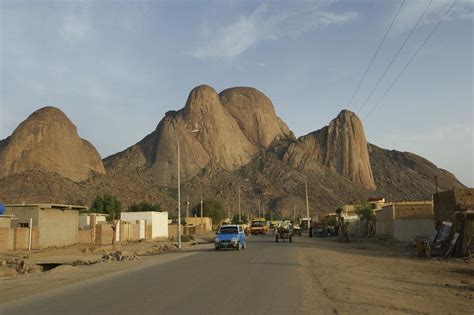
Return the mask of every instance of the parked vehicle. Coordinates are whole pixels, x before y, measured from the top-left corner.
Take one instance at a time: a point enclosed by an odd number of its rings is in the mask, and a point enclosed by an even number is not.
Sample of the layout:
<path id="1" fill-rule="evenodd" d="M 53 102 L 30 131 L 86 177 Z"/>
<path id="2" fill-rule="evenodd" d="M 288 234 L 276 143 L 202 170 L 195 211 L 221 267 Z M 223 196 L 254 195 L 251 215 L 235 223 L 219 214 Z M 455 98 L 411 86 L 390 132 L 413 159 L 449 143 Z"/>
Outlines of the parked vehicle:
<path id="1" fill-rule="evenodd" d="M 230 248 L 238 250 L 245 249 L 246 247 L 246 242 L 244 230 L 241 225 L 225 225 L 227 226 L 222 226 L 216 234 L 215 243 L 215 250 L 218 250 L 226 248 Z"/>
<path id="2" fill-rule="evenodd" d="M 300 225 L 295 223 L 292 227 L 293 227 L 293 235 L 297 235 L 301 236 L 302 235 L 302 231 Z"/>
<path id="3" fill-rule="evenodd" d="M 254 235 L 261 234 L 265 235 L 267 233 L 268 229 L 266 222 L 264 218 L 255 218 L 255 219 L 251 221 L 250 230 L 251 234 Z"/>

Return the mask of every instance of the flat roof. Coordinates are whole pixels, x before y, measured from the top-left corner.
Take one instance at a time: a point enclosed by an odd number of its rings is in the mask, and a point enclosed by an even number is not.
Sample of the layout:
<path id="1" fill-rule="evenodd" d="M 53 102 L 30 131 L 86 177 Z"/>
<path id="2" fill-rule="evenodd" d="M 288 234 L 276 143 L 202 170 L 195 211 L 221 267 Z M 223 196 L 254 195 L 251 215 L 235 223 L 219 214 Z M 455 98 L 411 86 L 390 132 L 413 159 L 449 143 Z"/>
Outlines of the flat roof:
<path id="1" fill-rule="evenodd" d="M 88 207 L 84 206 L 73 205 L 59 204 L 7 204 L 6 207 L 36 207 L 44 209 L 48 208 L 66 210 L 88 210 Z"/>

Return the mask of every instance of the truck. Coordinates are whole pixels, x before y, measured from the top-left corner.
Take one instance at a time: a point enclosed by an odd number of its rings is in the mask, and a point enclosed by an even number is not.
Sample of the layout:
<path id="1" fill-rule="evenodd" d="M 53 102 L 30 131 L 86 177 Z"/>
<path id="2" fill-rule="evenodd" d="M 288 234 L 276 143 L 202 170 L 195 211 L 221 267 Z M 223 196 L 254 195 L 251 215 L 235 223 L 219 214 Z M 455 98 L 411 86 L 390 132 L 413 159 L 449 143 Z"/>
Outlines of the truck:
<path id="1" fill-rule="evenodd" d="M 250 226 L 250 233 L 253 235 L 261 234 L 264 235 L 267 233 L 268 229 L 266 222 L 267 221 L 263 218 L 256 218 L 252 220 Z"/>

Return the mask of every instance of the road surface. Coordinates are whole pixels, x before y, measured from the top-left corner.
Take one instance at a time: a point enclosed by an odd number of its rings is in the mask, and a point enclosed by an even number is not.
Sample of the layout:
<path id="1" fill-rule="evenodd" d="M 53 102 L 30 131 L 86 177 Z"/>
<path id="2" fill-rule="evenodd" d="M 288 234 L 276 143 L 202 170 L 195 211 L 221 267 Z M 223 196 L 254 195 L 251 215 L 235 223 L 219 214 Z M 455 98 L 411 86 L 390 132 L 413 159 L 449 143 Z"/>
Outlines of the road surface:
<path id="1" fill-rule="evenodd" d="M 233 250 L 214 251 L 212 244 L 171 254 L 172 260 L 154 264 L 114 276 L 71 286 L 22 300 L 18 300 L 6 306 L 0 314 L 236 314 L 241 313 L 252 314 L 290 314 L 307 312 L 304 303 L 304 266 L 300 264 L 298 252 L 301 248 L 296 237 L 294 243 L 275 243 L 272 235 L 249 237 L 247 249 L 238 252 Z"/>
<path id="2" fill-rule="evenodd" d="M 214 251 L 212 244 L 192 247 L 175 253 L 153 256 L 119 272 L 112 272 L 99 277 L 55 288 L 42 293 L 0 304 L 0 314 L 195 314 L 393 314 L 472 314 L 474 295 L 474 268 L 472 260 L 442 260 L 420 259 L 406 252 L 406 244 L 398 251 L 392 251 L 387 244 L 376 240 L 365 240 L 341 243 L 334 239 L 295 237 L 293 243 L 275 243 L 272 235 L 250 237 L 247 249 L 240 251 Z M 88 267 L 78 267 L 75 272 L 85 272 L 108 267 L 102 264 Z M 114 262 L 109 268 L 124 266 Z"/>

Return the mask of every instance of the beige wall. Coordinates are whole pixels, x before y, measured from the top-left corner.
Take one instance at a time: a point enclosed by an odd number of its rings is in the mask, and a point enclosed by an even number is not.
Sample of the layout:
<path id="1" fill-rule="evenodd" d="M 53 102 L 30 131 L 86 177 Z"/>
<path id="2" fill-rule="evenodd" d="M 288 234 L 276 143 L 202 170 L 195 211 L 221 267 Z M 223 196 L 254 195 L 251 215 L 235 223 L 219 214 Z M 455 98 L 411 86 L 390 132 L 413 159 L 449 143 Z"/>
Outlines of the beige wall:
<path id="1" fill-rule="evenodd" d="M 413 241 L 414 237 L 424 234 L 429 237 L 434 229 L 434 219 L 397 219 L 393 221 L 393 236 L 396 240 L 403 241 Z"/>
<path id="2" fill-rule="evenodd" d="M 204 227 L 204 232 L 208 232 L 212 230 L 212 218 L 208 217 L 202 217 L 204 218 L 196 217 L 187 217 L 189 218 L 185 218 L 186 223 L 190 225 L 197 226 L 201 224 L 202 223 Z M 200 232 L 199 228 L 195 231 Z"/>
<path id="3" fill-rule="evenodd" d="M 13 231 L 15 230 L 8 228 L 0 228 L 0 252 L 5 252 L 9 250 L 13 250 Z"/>
<path id="4" fill-rule="evenodd" d="M 433 219 L 433 205 L 431 201 L 426 203 L 410 203 L 396 204 L 394 205 L 395 209 L 395 219 Z"/>
<path id="5" fill-rule="evenodd" d="M 5 214 L 8 215 L 14 215 L 14 216 L 19 219 L 14 220 L 15 227 L 16 227 L 18 223 L 29 223 L 30 218 L 34 219 L 33 220 L 33 226 L 38 226 L 39 216 L 39 208 L 35 206 L 30 206 L 26 207 L 22 206 L 8 206 L 7 204 Z"/>
<path id="6" fill-rule="evenodd" d="M 9 217 L 0 217 L 0 228 L 11 228 L 11 227 L 12 222 L 11 224 L 12 219 Z"/>
<path id="7" fill-rule="evenodd" d="M 78 244 L 91 244 L 91 231 L 90 229 L 86 229 L 84 230 L 79 230 L 78 233 Z"/>
<path id="8" fill-rule="evenodd" d="M 40 238 L 39 240 L 41 248 L 53 246 L 67 246 L 76 244 L 78 241 L 78 210 L 66 210 L 46 208 L 46 209 L 39 209 L 39 222 L 38 226 L 40 231 Z"/>
<path id="9" fill-rule="evenodd" d="M 97 245 L 107 245 L 112 243 L 113 229 L 112 231 L 111 224 L 101 223 L 103 224 L 97 224 L 95 227 L 96 231 L 95 240 Z"/>
<path id="10" fill-rule="evenodd" d="M 379 235 L 387 235 L 392 236 L 393 234 L 393 221 L 391 220 L 376 220 L 376 234 Z"/>
<path id="11" fill-rule="evenodd" d="M 395 215 L 394 213 L 394 209 L 393 205 L 388 205 L 390 206 L 385 206 L 380 210 L 376 212 L 376 220 L 379 221 L 393 220 Z"/>

